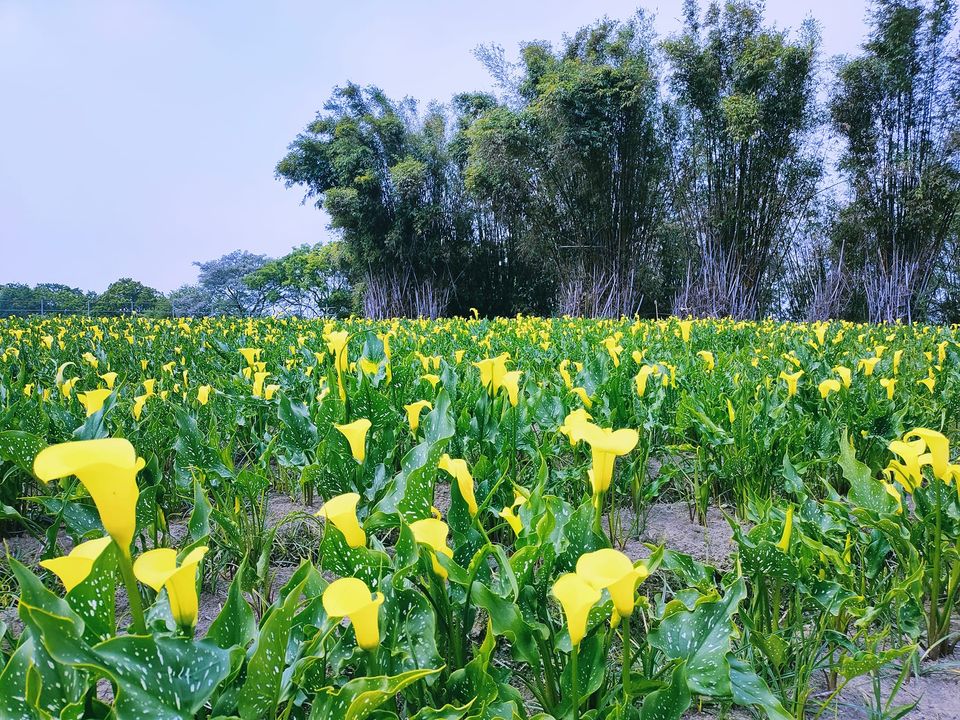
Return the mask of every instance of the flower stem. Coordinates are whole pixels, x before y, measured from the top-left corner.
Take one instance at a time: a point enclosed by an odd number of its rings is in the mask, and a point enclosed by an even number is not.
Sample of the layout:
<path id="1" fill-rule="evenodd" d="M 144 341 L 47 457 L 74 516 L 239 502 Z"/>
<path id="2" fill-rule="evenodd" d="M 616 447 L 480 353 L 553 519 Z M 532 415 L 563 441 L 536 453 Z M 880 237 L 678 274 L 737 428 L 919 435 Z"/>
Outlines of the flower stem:
<path id="1" fill-rule="evenodd" d="M 630 700 L 630 673 L 632 654 L 632 643 L 630 621 L 629 615 L 621 619 L 622 643 L 622 680 L 624 700 L 624 707 L 628 707 Z"/>
<path id="2" fill-rule="evenodd" d="M 571 690 L 573 709 L 573 720 L 579 720 L 580 714 L 579 715 L 580 702 L 578 676 L 578 645 L 574 645 L 572 649 L 570 660 L 571 666 Z"/>
<path id="3" fill-rule="evenodd" d="M 132 558 L 127 550 L 119 548 L 119 566 L 128 597 L 132 618 L 132 626 L 135 633 L 140 634 L 146 634 L 146 626 L 141 596 L 139 590 L 133 570 Z"/>

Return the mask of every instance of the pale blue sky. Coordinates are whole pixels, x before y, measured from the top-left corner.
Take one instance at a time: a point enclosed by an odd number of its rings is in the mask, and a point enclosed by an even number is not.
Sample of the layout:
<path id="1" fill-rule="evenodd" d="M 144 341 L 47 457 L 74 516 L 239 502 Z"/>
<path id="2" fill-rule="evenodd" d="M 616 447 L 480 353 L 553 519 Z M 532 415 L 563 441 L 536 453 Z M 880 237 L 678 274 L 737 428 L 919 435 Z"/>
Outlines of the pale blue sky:
<path id="1" fill-rule="evenodd" d="M 334 86 L 348 81 L 381 86 L 389 95 L 446 101 L 457 91 L 491 89 L 491 80 L 471 52 L 479 44 L 500 43 L 513 58 L 521 41 L 553 41 L 603 16 L 627 18 L 638 2 L 599 0 L 588 2 L 490 0 L 465 2 L 413 0 L 332 2 L 231 0 L 0 0 L 0 282 L 58 282 L 100 291 L 113 279 L 128 275 L 167 292 L 196 278 L 192 261 L 212 258 L 237 248 L 273 255 L 328 237 L 324 215 L 273 178 L 273 168 L 292 139 L 320 109 Z M 864 32 L 865 0 L 767 0 L 768 17 L 780 27 L 797 27 L 808 14 L 821 21 L 825 56 L 856 51 Z M 655 13 L 659 34 L 678 30 L 681 0 L 642 0 L 639 4 Z"/>

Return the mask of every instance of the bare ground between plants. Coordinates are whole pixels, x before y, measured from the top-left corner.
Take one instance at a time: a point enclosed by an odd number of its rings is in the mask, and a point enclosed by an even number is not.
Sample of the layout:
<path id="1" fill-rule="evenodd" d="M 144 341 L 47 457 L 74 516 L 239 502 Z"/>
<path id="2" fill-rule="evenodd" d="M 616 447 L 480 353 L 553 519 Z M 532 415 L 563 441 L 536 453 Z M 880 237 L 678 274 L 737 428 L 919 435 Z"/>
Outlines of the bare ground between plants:
<path id="1" fill-rule="evenodd" d="M 631 537 L 636 520 L 628 510 L 620 513 L 619 524 L 626 539 L 622 549 L 632 558 L 645 557 L 650 553 L 646 543 L 659 545 L 688 554 L 700 561 L 722 568 L 728 567 L 733 549 L 732 531 L 719 508 L 709 509 L 705 528 L 692 520 L 686 503 L 654 503 L 636 525 L 639 529 L 639 537 Z M 901 689 L 893 704 L 898 705 L 918 702 L 917 707 L 905 716 L 905 720 L 960 720 L 960 659 L 953 657 L 934 663 L 924 663 L 922 675 L 907 682 Z M 308 524 L 296 522 L 278 533 L 278 543 L 284 560 L 273 565 L 275 587 L 281 586 L 294 572 L 298 563 L 297 552 L 306 548 L 311 538 Z M 868 718 L 865 695 L 871 691 L 867 681 L 855 681 L 841 694 L 839 703 L 824 712 L 822 718 L 852 720 Z M 222 609 L 229 581 L 222 577 L 216 584 L 216 592 L 204 591 L 201 596 L 197 632 L 201 637 Z M 31 567 L 35 567 L 42 549 L 41 543 L 28 535 L 5 538 L 5 543 L 11 555 Z M 276 494 L 269 497 L 268 524 L 273 527 L 294 512 L 315 512 L 317 507 L 308 507 L 283 495 Z M 685 720 L 740 720 L 754 716 L 738 707 L 728 710 L 696 705 L 684 715 Z M 15 607 L 0 609 L 0 619 L 20 632 Z M 437 483 L 437 507 L 448 505 L 449 490 L 445 484 Z M 126 599 L 121 592 L 118 596 L 118 613 L 126 610 Z M 892 676 L 883 678 L 884 693 L 888 691 L 896 678 Z M 70 546 L 69 540 L 61 535 L 61 542 L 65 550 Z"/>

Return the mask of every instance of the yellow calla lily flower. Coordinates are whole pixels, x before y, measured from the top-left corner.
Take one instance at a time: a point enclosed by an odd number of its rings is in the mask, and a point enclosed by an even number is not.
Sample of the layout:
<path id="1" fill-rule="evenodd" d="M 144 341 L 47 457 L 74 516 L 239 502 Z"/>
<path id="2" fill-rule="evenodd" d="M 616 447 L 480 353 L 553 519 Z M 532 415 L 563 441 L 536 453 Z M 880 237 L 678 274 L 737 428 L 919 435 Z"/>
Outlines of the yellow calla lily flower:
<path id="1" fill-rule="evenodd" d="M 374 650 L 380 642 L 378 614 L 385 597 L 379 592 L 372 594 L 366 583 L 356 578 L 341 578 L 330 584 L 323 593 L 322 603 L 327 614 L 333 618 L 348 618 L 353 626 L 358 646 L 365 650 Z"/>
<path id="2" fill-rule="evenodd" d="M 211 385 L 202 385 L 198 387 L 197 394 L 197 398 L 198 402 L 202 405 L 206 405 L 209 400 L 209 396 L 212 389 Z"/>
<path id="3" fill-rule="evenodd" d="M 582 387 L 572 387 L 572 392 L 578 396 L 585 407 L 585 408 L 589 409 L 593 407 L 593 403 L 586 391 L 586 389 Z"/>
<path id="4" fill-rule="evenodd" d="M 575 445 L 582 440 L 586 426 L 590 424 L 592 417 L 586 409 L 578 408 L 569 413 L 558 430 L 561 433 L 567 436 L 570 440 L 571 445 Z"/>
<path id="5" fill-rule="evenodd" d="M 242 355 L 248 366 L 252 366 L 256 363 L 260 361 L 260 356 L 263 349 L 243 347 L 245 348 L 238 348 L 238 353 Z"/>
<path id="6" fill-rule="evenodd" d="M 601 341 L 601 345 L 606 349 L 612 360 L 615 368 L 620 366 L 620 356 L 624 349 L 619 343 L 618 339 L 615 337 L 609 337 Z"/>
<path id="7" fill-rule="evenodd" d="M 929 456 L 925 455 L 920 459 L 928 458 L 933 471 L 937 478 L 947 481 L 949 476 L 950 466 L 950 456 L 949 439 L 940 432 L 925 428 L 916 428 L 904 435 L 904 440 L 909 441 L 921 440 L 929 451 Z"/>
<path id="8" fill-rule="evenodd" d="M 264 389 L 264 399 L 268 401 L 272 400 L 274 396 L 281 386 L 278 384 L 268 384 Z"/>
<path id="9" fill-rule="evenodd" d="M 107 385 L 107 389 L 112 390 L 114 387 L 118 374 L 115 372 L 108 372 L 99 376 Z"/>
<path id="10" fill-rule="evenodd" d="M 841 382 L 835 379 L 826 379 L 819 383 L 818 390 L 822 399 L 826 399 L 831 393 L 839 391 L 841 387 Z"/>
<path id="11" fill-rule="evenodd" d="M 449 454 L 444 453 L 440 458 L 438 462 L 438 468 L 445 471 L 455 478 L 461 495 L 464 499 L 467 505 L 471 516 L 475 516 L 478 511 L 478 507 L 475 497 L 474 480 L 464 459 L 457 459 L 451 458 Z"/>
<path id="12" fill-rule="evenodd" d="M 863 371 L 865 376 L 871 376 L 873 373 L 876 366 L 879 362 L 881 358 L 879 357 L 872 357 L 870 358 L 865 358 L 860 360 L 858 364 L 858 369 Z"/>
<path id="13" fill-rule="evenodd" d="M 573 380 L 567 368 L 570 362 L 569 359 L 563 359 L 559 365 L 558 370 L 562 378 L 567 389 L 573 389 Z"/>
<path id="14" fill-rule="evenodd" d="M 900 457 L 901 461 L 891 460 L 887 467 L 886 471 L 910 493 L 922 484 L 923 477 L 922 468 L 924 461 L 923 454 L 926 449 L 926 442 L 920 439 L 910 441 L 894 440 L 887 445 L 889 450 Z"/>
<path id="15" fill-rule="evenodd" d="M 34 473 L 43 482 L 75 475 L 90 494 L 97 508 L 104 528 L 115 541 L 125 555 L 130 557 L 130 547 L 136 528 L 136 506 L 139 495 L 136 477 L 145 464 L 143 459 L 138 457 L 134 448 L 126 439 L 116 438 L 70 442 L 49 446 L 39 453 L 34 462 Z"/>
<path id="16" fill-rule="evenodd" d="M 254 379 L 252 391 L 253 396 L 262 399 L 265 380 L 271 373 L 264 371 L 260 371 L 253 374 Z"/>
<path id="17" fill-rule="evenodd" d="M 112 390 L 108 389 L 99 389 L 77 394 L 77 398 L 85 408 L 87 417 L 91 416 L 101 410 L 107 398 L 112 394 Z"/>
<path id="18" fill-rule="evenodd" d="M 342 533 L 348 545 L 354 548 L 366 546 L 366 535 L 359 522 L 356 511 L 357 506 L 360 500 L 360 495 L 356 493 L 345 493 L 332 498 L 322 506 L 315 516 L 329 520 Z"/>
<path id="19" fill-rule="evenodd" d="M 636 390 L 639 397 L 643 397 L 645 393 L 649 376 L 655 373 L 655 367 L 650 365 L 642 365 L 639 370 L 638 373 L 635 377 Z"/>
<path id="20" fill-rule="evenodd" d="M 702 350 L 697 352 L 697 354 L 703 361 L 706 367 L 707 372 L 712 372 L 715 368 L 716 363 L 714 355 L 711 351 Z"/>
<path id="21" fill-rule="evenodd" d="M 480 370 L 482 385 L 487 388 L 490 394 L 494 395 L 502 385 L 504 375 L 506 374 L 506 363 L 509 358 L 509 353 L 503 353 L 495 357 L 472 363 Z"/>
<path id="22" fill-rule="evenodd" d="M 407 414 L 408 423 L 412 432 L 416 433 L 420 423 L 420 414 L 425 409 L 432 409 L 432 404 L 426 400 L 421 400 L 403 406 Z"/>
<path id="23" fill-rule="evenodd" d="M 624 553 L 613 549 L 602 549 L 582 555 L 577 561 L 576 574 L 581 577 L 595 590 L 608 590 L 619 617 L 629 617 L 633 612 L 635 605 L 635 592 L 638 585 L 649 576 L 649 572 L 646 566 L 642 564 L 636 567 Z"/>
<path id="24" fill-rule="evenodd" d="M 421 376 L 421 380 L 424 380 L 430 383 L 431 387 L 435 390 L 437 386 L 441 380 L 440 376 L 432 373 L 428 373 Z"/>
<path id="25" fill-rule="evenodd" d="M 351 423 L 342 425 L 333 425 L 337 430 L 342 433 L 347 440 L 350 446 L 351 452 L 355 460 L 360 463 L 364 462 L 366 451 L 366 437 L 371 425 L 370 419 L 359 419 Z"/>
<path id="26" fill-rule="evenodd" d="M 65 556 L 40 561 L 40 565 L 56 574 L 61 581 L 68 593 L 88 576 L 96 559 L 113 540 L 109 535 L 104 537 L 82 543 L 76 546 Z"/>
<path id="27" fill-rule="evenodd" d="M 417 542 L 429 546 L 432 551 L 431 559 L 434 572 L 442 579 L 448 578 L 448 571 L 438 562 L 436 555 L 441 554 L 453 559 L 453 551 L 447 544 L 447 537 L 450 530 L 446 522 L 436 518 L 429 518 L 416 521 L 410 524 L 410 528 Z"/>
<path id="28" fill-rule="evenodd" d="M 499 516 L 507 521 L 516 536 L 520 535 L 523 529 L 523 524 L 518 512 L 520 506 L 526 502 L 527 498 L 515 490 L 515 498 L 514 503 L 510 506 L 505 507 L 500 511 Z"/>
<path id="29" fill-rule="evenodd" d="M 881 378 L 879 382 L 881 386 L 885 388 L 888 401 L 889 400 L 893 400 L 897 381 L 895 378 Z"/>
<path id="30" fill-rule="evenodd" d="M 502 380 L 502 387 L 506 389 L 510 404 L 515 407 L 518 403 L 519 383 L 522 372 L 515 370 L 504 373 Z"/>
<path id="31" fill-rule="evenodd" d="M 788 552 L 792 533 L 793 521 L 793 506 L 789 506 L 786 511 L 784 527 L 780 541 L 777 543 L 777 547 L 784 552 Z"/>
<path id="32" fill-rule="evenodd" d="M 840 378 L 845 388 L 850 388 L 852 380 L 852 372 L 849 367 L 841 366 L 837 366 L 832 369 Z"/>
<path id="33" fill-rule="evenodd" d="M 615 431 L 608 428 L 601 428 L 591 423 L 586 425 L 582 434 L 583 438 L 591 447 L 594 474 L 593 478 L 595 494 L 599 492 L 606 492 L 612 480 L 615 458 L 630 452 L 635 448 L 639 440 L 639 433 L 633 429 L 620 429 Z"/>
<path id="34" fill-rule="evenodd" d="M 798 392 L 798 382 L 805 372 L 801 370 L 794 373 L 786 373 L 785 371 L 781 371 L 779 378 L 785 381 L 787 385 L 787 391 L 788 397 L 793 397 Z"/>
<path id="35" fill-rule="evenodd" d="M 160 548 L 148 551 L 139 556 L 134 563 L 134 573 L 139 580 L 159 593 L 161 589 L 166 589 L 172 616 L 180 627 L 191 628 L 196 624 L 198 612 L 198 596 L 196 587 L 197 573 L 200 563 L 209 549 L 205 546 L 200 546 L 190 551 L 181 564 L 177 566 L 177 552 L 170 548 Z"/>
<path id="36" fill-rule="evenodd" d="M 682 320 L 677 322 L 680 329 L 681 339 L 685 342 L 689 342 L 691 337 L 691 331 L 693 324 L 693 320 Z"/>
<path id="37" fill-rule="evenodd" d="M 553 585 L 552 593 L 559 602 L 564 613 L 572 645 L 577 648 L 585 635 L 589 613 L 593 606 L 600 600 L 601 592 L 593 587 L 585 580 L 576 573 L 568 573 L 561 576 Z"/>

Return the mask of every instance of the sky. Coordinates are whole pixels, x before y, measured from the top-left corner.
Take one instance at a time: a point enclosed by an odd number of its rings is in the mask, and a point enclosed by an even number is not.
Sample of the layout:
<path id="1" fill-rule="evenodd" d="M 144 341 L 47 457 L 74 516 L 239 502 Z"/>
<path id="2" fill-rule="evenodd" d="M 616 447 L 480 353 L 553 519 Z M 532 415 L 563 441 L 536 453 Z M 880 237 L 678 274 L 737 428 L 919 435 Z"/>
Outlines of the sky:
<path id="1" fill-rule="evenodd" d="M 274 177 L 274 168 L 287 146 L 322 107 L 334 87 L 349 81 L 380 86 L 391 96 L 446 101 L 458 91 L 495 89 L 489 75 L 472 53 L 479 45 L 497 43 L 514 59 L 521 43 L 534 40 L 561 41 L 563 35 L 604 16 L 625 20 L 640 6 L 654 13 L 657 32 L 664 37 L 679 30 L 682 0 L 529 1 L 525 0 L 354 0 L 350 2 L 271 0 L 0 0 L 0 282 L 58 282 L 100 292 L 118 277 L 131 277 L 166 292 L 197 279 L 193 261 L 213 259 L 237 248 L 277 257 L 304 243 L 317 243 L 331 237 L 324 214 Z M 864 34 L 865 0 L 767 0 L 767 18 L 780 28 L 796 28 L 808 15 L 820 21 L 824 56 L 856 52 Z"/>

